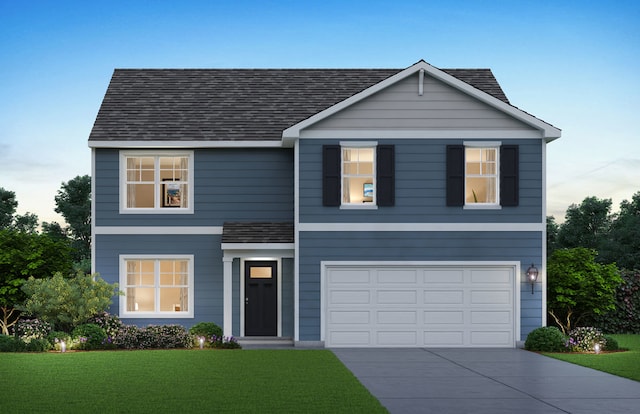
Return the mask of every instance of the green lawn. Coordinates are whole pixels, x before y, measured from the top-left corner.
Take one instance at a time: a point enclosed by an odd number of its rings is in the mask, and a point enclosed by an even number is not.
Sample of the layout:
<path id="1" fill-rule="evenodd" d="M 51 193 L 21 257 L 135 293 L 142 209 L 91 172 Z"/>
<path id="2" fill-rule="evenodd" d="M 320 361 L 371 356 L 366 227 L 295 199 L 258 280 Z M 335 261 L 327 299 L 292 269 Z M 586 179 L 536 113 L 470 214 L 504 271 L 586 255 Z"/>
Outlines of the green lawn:
<path id="1" fill-rule="evenodd" d="M 592 354 L 545 353 L 545 355 L 579 365 L 610 373 L 618 376 L 640 381 L 640 335 L 610 335 L 618 341 L 620 347 L 628 349 L 627 352 L 604 353 L 598 355 Z"/>
<path id="2" fill-rule="evenodd" d="M 149 350 L 143 351 L 105 351 L 31 354 L 0 353 L 0 413 L 50 412 L 125 413 L 245 412 L 274 413 L 383 413 L 387 412 L 329 350 Z"/>

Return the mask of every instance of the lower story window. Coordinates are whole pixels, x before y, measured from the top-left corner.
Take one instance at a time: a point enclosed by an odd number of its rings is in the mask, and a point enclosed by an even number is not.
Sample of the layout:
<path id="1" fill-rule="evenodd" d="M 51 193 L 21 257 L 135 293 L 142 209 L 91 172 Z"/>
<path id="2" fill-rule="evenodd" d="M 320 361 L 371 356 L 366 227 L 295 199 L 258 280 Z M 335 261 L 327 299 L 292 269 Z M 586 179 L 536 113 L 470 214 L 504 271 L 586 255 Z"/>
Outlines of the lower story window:
<path id="1" fill-rule="evenodd" d="M 193 256 L 184 256 L 131 256 L 121 257 L 121 269 L 120 286 L 126 295 L 121 300 L 120 310 L 121 316 L 134 317 L 156 317 L 160 316 L 173 317 L 188 317 L 193 316 Z"/>

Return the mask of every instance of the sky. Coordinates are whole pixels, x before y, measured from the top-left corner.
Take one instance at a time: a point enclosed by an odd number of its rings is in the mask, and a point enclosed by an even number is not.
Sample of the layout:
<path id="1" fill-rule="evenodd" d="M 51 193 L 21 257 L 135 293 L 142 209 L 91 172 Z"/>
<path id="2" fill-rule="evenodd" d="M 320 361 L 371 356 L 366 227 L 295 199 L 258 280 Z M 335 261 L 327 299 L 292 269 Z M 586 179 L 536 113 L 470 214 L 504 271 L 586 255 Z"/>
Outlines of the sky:
<path id="1" fill-rule="evenodd" d="M 91 158 L 87 140 L 114 68 L 405 68 L 422 59 L 438 68 L 491 68 L 512 104 L 561 129 L 562 137 L 547 146 L 547 214 L 563 222 L 566 208 L 590 196 L 612 200 L 613 210 L 640 190 L 640 132 L 636 127 L 640 111 L 640 4 L 637 0 L 567 1 L 526 0 L 390 1 L 367 0 L 279 1 L 100 0 L 85 1 L 26 1 L 0 0 L 0 187 L 16 193 L 19 214 L 34 213 L 43 221 L 64 221 L 55 211 L 55 197 L 63 182 L 91 172 Z"/>

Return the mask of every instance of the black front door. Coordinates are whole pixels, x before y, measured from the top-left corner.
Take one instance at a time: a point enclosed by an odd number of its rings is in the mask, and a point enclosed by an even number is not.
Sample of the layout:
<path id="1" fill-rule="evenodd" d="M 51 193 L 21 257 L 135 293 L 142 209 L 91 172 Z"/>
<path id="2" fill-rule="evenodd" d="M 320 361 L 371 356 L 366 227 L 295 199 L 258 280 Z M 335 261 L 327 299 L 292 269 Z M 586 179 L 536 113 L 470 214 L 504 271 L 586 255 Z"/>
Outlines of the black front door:
<path id="1" fill-rule="evenodd" d="M 277 336 L 277 262 L 273 261 L 247 261 L 245 264 L 245 336 Z"/>

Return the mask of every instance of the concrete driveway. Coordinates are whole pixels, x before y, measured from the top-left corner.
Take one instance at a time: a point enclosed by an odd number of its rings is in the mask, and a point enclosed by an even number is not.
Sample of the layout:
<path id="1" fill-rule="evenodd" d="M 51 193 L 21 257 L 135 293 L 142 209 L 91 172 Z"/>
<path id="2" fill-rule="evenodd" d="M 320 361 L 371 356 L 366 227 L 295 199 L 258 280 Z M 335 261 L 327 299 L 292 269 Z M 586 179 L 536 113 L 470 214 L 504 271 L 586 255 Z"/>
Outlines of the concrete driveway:
<path id="1" fill-rule="evenodd" d="M 490 413 L 543 413 L 547 414 L 560 413 L 640 413 L 640 383 L 564 362 L 519 349 L 421 349 L 332 349 L 335 354 L 391 413 L 471 413 L 475 414 Z"/>

